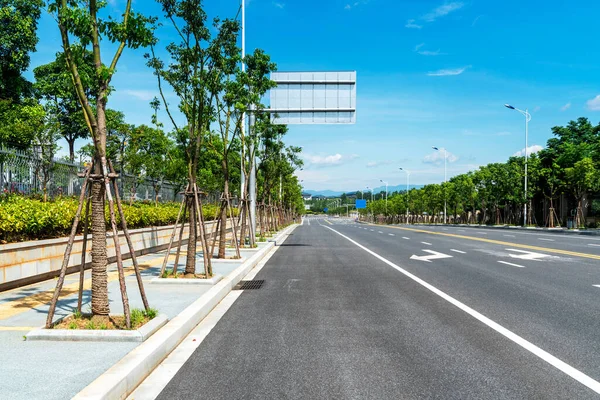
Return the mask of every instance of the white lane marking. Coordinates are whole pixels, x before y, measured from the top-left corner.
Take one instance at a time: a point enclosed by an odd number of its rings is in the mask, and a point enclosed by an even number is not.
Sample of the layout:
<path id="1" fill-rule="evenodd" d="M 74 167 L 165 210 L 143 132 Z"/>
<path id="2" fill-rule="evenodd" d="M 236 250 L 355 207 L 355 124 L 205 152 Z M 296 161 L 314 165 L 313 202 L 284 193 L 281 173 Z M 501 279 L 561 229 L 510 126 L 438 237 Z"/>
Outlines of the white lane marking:
<path id="1" fill-rule="evenodd" d="M 550 256 L 546 254 L 536 253 L 534 252 L 508 248 L 505 250 L 514 252 L 523 253 L 518 255 L 512 254 L 508 254 L 512 258 L 516 258 L 520 259 L 537 261 L 541 261 L 540 258 L 548 257 Z"/>
<path id="2" fill-rule="evenodd" d="M 427 242 L 420 242 L 423 244 L 428 245 L 433 245 L 431 243 Z"/>
<path id="3" fill-rule="evenodd" d="M 301 224 L 302 225 L 304 225 L 305 219 L 306 218 L 303 218 Z"/>
<path id="4" fill-rule="evenodd" d="M 374 230 L 372 229 L 369 230 L 372 232 L 374 232 Z"/>
<path id="5" fill-rule="evenodd" d="M 310 219 L 308 219 L 307 222 L 310 227 Z"/>
<path id="6" fill-rule="evenodd" d="M 395 234 L 391 233 L 387 234 L 390 236 L 395 236 Z"/>
<path id="7" fill-rule="evenodd" d="M 600 383 L 592 378 L 530 342 L 521 337 L 487 317 L 430 284 L 407 271 L 376 253 L 330 227 L 326 227 L 375 257 L 442 298 L 486 325 L 523 348 L 564 373 L 581 383 L 600 395 Z"/>
<path id="8" fill-rule="evenodd" d="M 382 231 L 378 231 L 379 234 L 383 234 L 383 232 Z"/>
<path id="9" fill-rule="evenodd" d="M 510 237 L 514 238 L 516 236 L 514 235 L 502 235 L 505 237 Z"/>
<path id="10" fill-rule="evenodd" d="M 600 285 L 594 285 L 592 286 L 600 288 Z"/>
<path id="11" fill-rule="evenodd" d="M 428 262 L 431 262 L 431 260 L 437 259 L 452 258 L 453 256 L 431 250 L 424 250 L 423 251 L 432 254 L 430 255 L 423 256 L 411 255 L 410 259 Z"/>
<path id="12" fill-rule="evenodd" d="M 487 234 L 488 233 L 479 231 L 477 232 L 478 234 L 487 235 Z"/>
<path id="13" fill-rule="evenodd" d="M 447 231 L 448 231 L 448 228 L 442 228 L 442 230 Z"/>
<path id="14" fill-rule="evenodd" d="M 600 245 L 598 244 L 588 244 L 589 246 L 600 247 Z"/>
<path id="15" fill-rule="evenodd" d="M 512 266 L 520 268 L 525 268 L 525 267 L 520 265 L 504 261 L 498 261 L 498 263 L 502 263 L 503 264 Z"/>
<path id="16" fill-rule="evenodd" d="M 410 238 L 406 237 L 401 237 L 406 240 L 410 240 Z"/>
<path id="17" fill-rule="evenodd" d="M 463 229 L 460 229 L 457 231 L 462 232 L 467 232 Z"/>
<path id="18" fill-rule="evenodd" d="M 466 254 L 466 252 L 459 250 L 454 249 L 450 249 L 450 251 L 462 254 Z"/>
<path id="19" fill-rule="evenodd" d="M 547 241 L 554 242 L 554 241 L 553 239 L 539 238 L 538 239 L 538 240 L 543 241 Z"/>

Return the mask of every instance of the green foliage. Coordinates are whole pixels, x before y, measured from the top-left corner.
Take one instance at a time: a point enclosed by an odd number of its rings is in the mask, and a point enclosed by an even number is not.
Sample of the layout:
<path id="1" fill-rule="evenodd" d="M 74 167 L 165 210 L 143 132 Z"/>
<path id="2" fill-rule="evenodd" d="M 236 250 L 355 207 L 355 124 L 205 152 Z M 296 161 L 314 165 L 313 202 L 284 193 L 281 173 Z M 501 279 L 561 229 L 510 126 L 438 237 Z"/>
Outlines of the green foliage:
<path id="1" fill-rule="evenodd" d="M 49 202 L 13 195 L 0 196 L 0 241 L 7 242 L 42 239 L 68 236 L 70 231 L 77 208 L 78 199 L 65 197 Z M 176 203 L 160 203 L 156 205 L 143 202 L 136 202 L 131 205 L 123 204 L 123 208 L 128 227 L 132 229 L 153 226 L 161 226 L 173 224 L 176 220 L 180 205 Z M 219 206 L 211 205 L 205 205 L 203 209 L 206 220 L 215 219 Z M 108 226 L 110 220 L 107 207 L 105 215 Z M 120 222 L 119 214 L 116 221 Z M 235 214 L 238 214 L 237 210 L 233 210 Z M 84 229 L 81 223 L 80 230 Z"/>

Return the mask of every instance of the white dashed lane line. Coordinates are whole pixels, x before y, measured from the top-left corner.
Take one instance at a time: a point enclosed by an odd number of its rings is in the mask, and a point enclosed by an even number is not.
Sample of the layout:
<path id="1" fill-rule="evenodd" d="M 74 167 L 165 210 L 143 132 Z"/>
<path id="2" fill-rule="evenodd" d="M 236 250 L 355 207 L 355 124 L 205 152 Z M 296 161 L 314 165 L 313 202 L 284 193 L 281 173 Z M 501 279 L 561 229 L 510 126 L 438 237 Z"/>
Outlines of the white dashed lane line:
<path id="1" fill-rule="evenodd" d="M 423 244 L 431 246 L 432 244 L 428 242 L 420 242 Z"/>
<path id="2" fill-rule="evenodd" d="M 520 265 L 504 261 L 498 261 L 498 263 L 501 263 L 507 265 L 516 267 L 521 268 L 525 268 L 525 267 Z"/>
<path id="3" fill-rule="evenodd" d="M 406 240 L 410 240 L 410 238 L 406 237 L 401 237 Z"/>
<path id="4" fill-rule="evenodd" d="M 543 241 L 547 241 L 554 242 L 554 240 L 552 239 L 538 238 L 538 240 Z"/>
<path id="5" fill-rule="evenodd" d="M 462 254 L 466 254 L 466 252 L 459 250 L 454 249 L 450 249 L 450 251 Z"/>
<path id="6" fill-rule="evenodd" d="M 387 235 L 392 236 L 396 236 L 394 234 L 390 233 Z"/>

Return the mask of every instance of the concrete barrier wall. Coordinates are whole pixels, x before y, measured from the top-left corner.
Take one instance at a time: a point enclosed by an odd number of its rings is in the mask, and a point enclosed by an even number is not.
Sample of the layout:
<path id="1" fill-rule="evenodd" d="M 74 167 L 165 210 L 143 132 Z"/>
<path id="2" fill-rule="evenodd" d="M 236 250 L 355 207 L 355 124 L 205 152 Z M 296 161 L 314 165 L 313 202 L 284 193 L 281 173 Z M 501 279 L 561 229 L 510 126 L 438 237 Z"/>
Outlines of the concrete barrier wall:
<path id="1" fill-rule="evenodd" d="M 67 244 L 68 238 L 53 239 L 15 243 L 0 245 L 0 291 L 6 290 L 58 276 L 62 263 Z M 132 243 L 137 255 L 145 254 L 166 249 L 174 226 L 165 226 L 130 230 Z M 68 273 L 77 272 L 81 263 L 83 244 L 83 236 L 76 236 L 68 266 Z M 115 248 L 111 233 L 107 238 L 107 247 L 109 262 L 115 262 Z M 130 258 L 129 250 L 124 234 L 119 231 L 119 240 L 121 251 L 125 258 Z M 89 235 L 86 251 L 86 268 L 91 267 L 91 235 Z M 214 222 L 207 222 L 207 233 L 210 234 L 214 228 Z M 187 243 L 188 231 L 188 225 L 184 229 L 183 242 Z M 179 238 L 176 236 L 175 241 Z"/>

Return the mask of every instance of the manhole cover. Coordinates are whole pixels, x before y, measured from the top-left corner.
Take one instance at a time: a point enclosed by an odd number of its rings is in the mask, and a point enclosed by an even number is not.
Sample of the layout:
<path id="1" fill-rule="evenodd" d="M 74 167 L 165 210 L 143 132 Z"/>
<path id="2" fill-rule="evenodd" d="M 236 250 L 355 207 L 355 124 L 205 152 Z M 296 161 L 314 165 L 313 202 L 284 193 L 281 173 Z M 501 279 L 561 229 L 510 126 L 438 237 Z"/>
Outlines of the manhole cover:
<path id="1" fill-rule="evenodd" d="M 265 281 L 263 280 L 252 280 L 246 281 L 242 280 L 232 289 L 235 290 L 256 290 L 261 288 Z"/>

